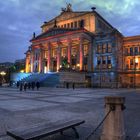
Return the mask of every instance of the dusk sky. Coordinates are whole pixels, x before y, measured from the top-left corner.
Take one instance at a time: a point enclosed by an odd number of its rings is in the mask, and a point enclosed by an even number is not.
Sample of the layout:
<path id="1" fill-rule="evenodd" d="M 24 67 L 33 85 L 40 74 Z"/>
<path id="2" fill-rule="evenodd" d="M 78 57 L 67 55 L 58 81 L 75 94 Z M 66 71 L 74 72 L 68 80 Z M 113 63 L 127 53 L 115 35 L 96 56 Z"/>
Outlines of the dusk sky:
<path id="1" fill-rule="evenodd" d="M 114 0 L 1 0 L 0 3 L 0 62 L 4 62 L 8 61 L 13 62 L 17 59 L 21 59 L 25 57 L 24 53 L 25 53 L 30 43 L 29 41 L 32 37 L 33 32 L 37 32 L 35 33 L 38 34 L 42 31 L 41 30 L 40 26 L 42 25 L 44 21 L 47 21 L 61 13 L 61 9 L 62 7 L 66 7 L 66 3 L 71 3 L 73 8 L 73 10 L 91 10 L 91 7 L 95 6 L 97 8 L 96 11 L 100 14 L 112 25 L 116 28 L 125 36 L 127 36 L 140 35 L 140 9 L 139 11 L 140 4 L 140 0 L 120 0 L 122 1 Z"/>

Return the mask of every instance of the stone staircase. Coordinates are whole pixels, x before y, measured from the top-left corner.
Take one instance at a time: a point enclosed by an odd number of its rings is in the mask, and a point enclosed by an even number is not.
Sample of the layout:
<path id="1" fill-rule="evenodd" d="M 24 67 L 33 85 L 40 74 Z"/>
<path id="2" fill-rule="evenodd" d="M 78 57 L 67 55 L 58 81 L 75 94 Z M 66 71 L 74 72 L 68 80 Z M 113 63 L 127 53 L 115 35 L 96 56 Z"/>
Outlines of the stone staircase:
<path id="1" fill-rule="evenodd" d="M 54 87 L 59 84 L 59 74 L 57 73 L 46 73 L 48 74 L 40 73 L 34 73 L 30 74 L 28 76 L 24 77 L 18 81 L 25 83 L 24 82 L 30 83 L 29 82 L 31 83 L 32 82 L 40 82 L 40 85 L 46 87 Z"/>

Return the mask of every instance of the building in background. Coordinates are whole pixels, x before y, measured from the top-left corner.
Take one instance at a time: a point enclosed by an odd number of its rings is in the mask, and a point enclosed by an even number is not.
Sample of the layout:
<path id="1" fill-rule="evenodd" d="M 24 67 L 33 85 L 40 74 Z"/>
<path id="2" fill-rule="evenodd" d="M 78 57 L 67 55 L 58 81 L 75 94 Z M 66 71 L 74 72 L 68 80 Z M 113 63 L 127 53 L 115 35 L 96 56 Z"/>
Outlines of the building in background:
<path id="1" fill-rule="evenodd" d="M 81 81 L 86 82 L 93 87 L 116 87 L 132 85 L 133 82 L 136 86 L 138 78 L 140 65 L 138 56 L 140 51 L 139 44 L 139 36 L 133 37 L 125 37 L 116 29 L 109 23 L 98 13 L 96 11 L 94 6 L 91 11 L 73 11 L 71 4 L 67 4 L 67 7 L 62 9 L 61 13 L 56 17 L 49 21 L 44 23 L 41 27 L 42 29 L 42 33 L 36 36 L 34 32 L 33 38 L 31 40 L 31 45 L 26 53 L 26 73 L 38 73 L 59 72 L 61 76 L 63 82 L 68 82 L 71 74 L 76 75 L 82 74 L 83 79 L 80 80 L 80 76 L 76 78 L 71 78 L 71 82 L 76 82 Z M 62 73 L 61 73 L 67 71 L 67 74 Z M 63 77 L 67 77 L 66 79 Z"/>

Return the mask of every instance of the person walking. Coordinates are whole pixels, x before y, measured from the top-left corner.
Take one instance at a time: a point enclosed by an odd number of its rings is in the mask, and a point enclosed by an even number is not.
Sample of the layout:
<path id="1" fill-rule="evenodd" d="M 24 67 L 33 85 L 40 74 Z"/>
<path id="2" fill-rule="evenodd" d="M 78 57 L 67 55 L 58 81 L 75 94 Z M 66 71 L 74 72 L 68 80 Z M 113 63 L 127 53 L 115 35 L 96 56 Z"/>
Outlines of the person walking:
<path id="1" fill-rule="evenodd" d="M 75 83 L 73 83 L 72 88 L 73 86 L 73 91 L 75 88 Z"/>
<path id="2" fill-rule="evenodd" d="M 24 91 L 26 91 L 27 87 L 27 83 L 25 81 L 24 86 Z"/>
<path id="3" fill-rule="evenodd" d="M 20 84 L 18 80 L 16 86 L 17 84 L 17 88 L 19 88 Z"/>
<path id="4" fill-rule="evenodd" d="M 22 91 L 23 87 L 23 83 L 21 81 L 20 86 L 20 91 Z"/>
<path id="5" fill-rule="evenodd" d="M 33 91 L 35 87 L 35 82 L 32 82 L 31 85 Z"/>
<path id="6" fill-rule="evenodd" d="M 28 86 L 29 91 L 31 87 L 31 83 L 29 81 Z"/>
<path id="7" fill-rule="evenodd" d="M 36 82 L 36 87 L 38 91 L 40 87 L 40 83 L 38 82 Z"/>

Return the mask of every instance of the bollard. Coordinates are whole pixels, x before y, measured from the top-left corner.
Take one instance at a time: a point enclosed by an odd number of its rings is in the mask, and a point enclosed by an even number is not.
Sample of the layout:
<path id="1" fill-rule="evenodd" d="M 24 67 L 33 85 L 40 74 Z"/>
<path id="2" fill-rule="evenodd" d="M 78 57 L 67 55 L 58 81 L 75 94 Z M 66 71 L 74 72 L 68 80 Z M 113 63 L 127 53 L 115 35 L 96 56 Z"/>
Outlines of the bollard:
<path id="1" fill-rule="evenodd" d="M 103 128 L 101 136 L 101 140 L 125 140 L 125 136 L 124 123 L 124 118 L 123 111 L 125 108 L 124 104 L 125 102 L 125 98 L 123 97 L 105 97 L 105 111 L 106 115 L 111 109 L 111 111 L 105 120 L 103 126 Z"/>

